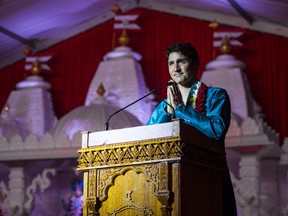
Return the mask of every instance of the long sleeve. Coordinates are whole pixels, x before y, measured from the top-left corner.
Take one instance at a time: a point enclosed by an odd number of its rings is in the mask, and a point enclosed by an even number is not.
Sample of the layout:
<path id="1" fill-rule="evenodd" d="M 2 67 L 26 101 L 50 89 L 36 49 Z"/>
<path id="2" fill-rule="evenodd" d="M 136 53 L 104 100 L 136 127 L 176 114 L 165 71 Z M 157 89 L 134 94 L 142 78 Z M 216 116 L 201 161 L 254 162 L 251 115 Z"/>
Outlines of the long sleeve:
<path id="1" fill-rule="evenodd" d="M 150 117 L 149 122 L 148 120 L 147 125 L 158 124 L 168 122 L 172 121 L 171 120 L 171 114 L 170 114 L 166 112 L 166 107 L 167 105 L 163 100 L 156 108 Z"/>
<path id="2" fill-rule="evenodd" d="M 193 126 L 207 136 L 216 140 L 220 140 L 224 138 L 229 127 L 230 123 L 231 110 L 229 97 L 227 93 L 224 89 L 218 88 L 208 87 L 207 92 L 205 104 L 206 110 L 206 115 L 201 114 L 192 107 L 181 104 L 175 109 L 175 117 L 181 119 L 186 123 Z M 171 121 L 171 115 L 165 111 L 166 103 L 162 101 L 157 107 L 151 116 L 147 124 L 155 124 L 167 122 Z"/>

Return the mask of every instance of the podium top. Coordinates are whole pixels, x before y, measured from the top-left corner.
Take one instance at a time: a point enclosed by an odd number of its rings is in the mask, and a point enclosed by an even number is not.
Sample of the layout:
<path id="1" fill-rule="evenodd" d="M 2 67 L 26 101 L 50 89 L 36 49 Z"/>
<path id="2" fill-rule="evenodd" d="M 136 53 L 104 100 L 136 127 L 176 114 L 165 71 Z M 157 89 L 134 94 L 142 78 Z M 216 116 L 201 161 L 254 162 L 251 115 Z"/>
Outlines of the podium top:
<path id="1" fill-rule="evenodd" d="M 180 135 L 180 124 L 181 124 L 179 120 L 174 120 L 176 121 L 171 122 L 153 125 L 140 126 L 128 128 L 118 129 L 106 131 L 92 132 L 82 132 L 82 148 L 86 148 L 110 144 L 124 143 L 128 142 L 141 141 L 145 140 L 154 139 L 171 138 Z"/>
<path id="2" fill-rule="evenodd" d="M 179 137 L 181 140 L 195 144 L 200 143 L 205 143 L 206 146 L 211 148 L 216 149 L 223 151 L 223 147 L 217 141 L 213 139 L 208 137 L 192 126 L 185 124 L 181 119 L 176 119 L 171 122 L 158 124 L 118 129 L 106 131 L 92 132 L 82 132 L 82 148 L 87 148 L 101 146 L 106 146 L 111 144 L 115 144 L 128 143 L 140 141 L 162 139 L 166 139 Z"/>
<path id="3" fill-rule="evenodd" d="M 221 170 L 225 165 L 225 155 L 222 146 L 214 140 L 206 136 L 195 128 L 182 122 L 178 119 L 171 122 L 154 125 L 142 126 L 107 131 L 95 132 L 82 132 L 82 149 L 78 150 L 79 156 L 78 160 L 79 164 L 77 169 L 82 171 L 94 168 L 101 168 L 109 166 L 121 166 L 134 164 L 153 163 L 163 161 L 193 161 L 193 163 L 202 164 L 203 166 L 210 167 Z"/>

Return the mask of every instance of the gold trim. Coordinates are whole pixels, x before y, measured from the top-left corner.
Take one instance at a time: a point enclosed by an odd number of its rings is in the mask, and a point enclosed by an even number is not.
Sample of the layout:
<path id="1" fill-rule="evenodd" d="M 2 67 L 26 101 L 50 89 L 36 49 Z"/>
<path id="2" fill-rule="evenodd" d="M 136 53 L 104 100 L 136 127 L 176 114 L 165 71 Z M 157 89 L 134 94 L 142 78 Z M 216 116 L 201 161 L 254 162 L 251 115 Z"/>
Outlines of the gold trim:
<path id="1" fill-rule="evenodd" d="M 83 148 L 77 151 L 81 154 L 78 159 L 78 170 L 86 170 L 92 168 L 96 168 L 105 166 L 112 166 L 129 164 L 143 162 L 147 161 L 151 161 L 175 158 L 180 158 L 182 154 L 182 150 L 185 144 L 180 141 L 180 137 L 174 137 L 174 138 L 143 141 L 126 143 L 112 144 L 87 148 Z"/>

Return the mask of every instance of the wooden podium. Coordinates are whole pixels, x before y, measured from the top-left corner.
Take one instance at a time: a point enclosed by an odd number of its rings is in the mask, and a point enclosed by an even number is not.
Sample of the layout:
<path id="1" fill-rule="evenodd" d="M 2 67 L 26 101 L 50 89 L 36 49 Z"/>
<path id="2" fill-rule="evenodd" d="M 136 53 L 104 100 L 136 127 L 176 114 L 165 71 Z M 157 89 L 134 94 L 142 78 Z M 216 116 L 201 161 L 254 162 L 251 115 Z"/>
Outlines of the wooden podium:
<path id="1" fill-rule="evenodd" d="M 207 216 L 222 216 L 222 176 L 225 165 L 225 155 L 221 146 L 201 133 L 193 127 L 187 125 L 178 120 L 169 123 L 97 132 L 82 132 L 82 147 L 79 151 L 78 165 L 77 169 L 84 172 L 84 200 L 83 215 L 128 216 Z"/>

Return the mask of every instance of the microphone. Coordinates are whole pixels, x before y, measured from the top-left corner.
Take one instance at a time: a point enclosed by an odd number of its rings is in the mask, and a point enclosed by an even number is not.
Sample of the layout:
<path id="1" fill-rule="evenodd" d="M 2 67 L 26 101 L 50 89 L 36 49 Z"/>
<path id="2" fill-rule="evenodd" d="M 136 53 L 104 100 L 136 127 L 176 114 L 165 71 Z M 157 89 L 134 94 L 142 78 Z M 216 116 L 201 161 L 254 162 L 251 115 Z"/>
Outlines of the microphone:
<path id="1" fill-rule="evenodd" d="M 120 112 L 130 106 L 147 97 L 153 93 L 166 86 L 174 85 L 173 84 L 173 82 L 171 81 L 168 82 L 162 85 L 157 88 L 154 89 L 147 94 L 129 104 L 113 113 L 114 114 L 111 114 L 105 123 L 104 130 L 107 131 L 109 127 L 109 120 L 116 114 Z"/>

